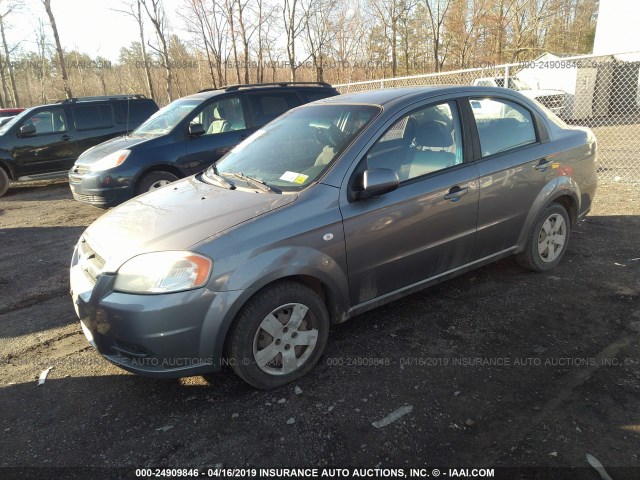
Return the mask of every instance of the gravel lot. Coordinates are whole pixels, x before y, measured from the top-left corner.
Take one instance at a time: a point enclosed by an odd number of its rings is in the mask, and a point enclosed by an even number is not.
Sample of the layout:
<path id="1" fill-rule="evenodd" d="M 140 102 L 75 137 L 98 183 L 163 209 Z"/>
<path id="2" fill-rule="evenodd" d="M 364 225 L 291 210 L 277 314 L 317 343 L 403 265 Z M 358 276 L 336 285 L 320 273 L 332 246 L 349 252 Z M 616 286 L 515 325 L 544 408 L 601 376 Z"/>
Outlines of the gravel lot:
<path id="1" fill-rule="evenodd" d="M 591 215 L 574 230 L 570 247 L 560 267 L 546 275 L 522 271 L 510 258 L 354 318 L 332 329 L 326 353 L 316 370 L 296 384 L 272 392 L 254 391 L 230 373 L 173 380 L 151 380 L 131 375 L 107 363 L 88 345 L 77 322 L 68 293 L 67 268 L 75 241 L 101 211 L 73 201 L 64 181 L 16 185 L 0 202 L 0 361 L 0 467 L 140 467 L 147 466 L 186 467 L 222 465 L 226 467 L 330 467 L 477 468 L 506 466 L 581 467 L 552 470 L 552 478 L 599 479 L 598 473 L 584 460 L 588 452 L 602 462 L 614 480 L 640 478 L 640 199 L 640 185 L 602 185 Z M 371 424 L 406 404 L 414 410 L 386 427 L 376 428 Z M 39 372 L 53 365 L 45 385 L 37 386 Z M 5 470 L 19 478 L 22 472 Z"/>

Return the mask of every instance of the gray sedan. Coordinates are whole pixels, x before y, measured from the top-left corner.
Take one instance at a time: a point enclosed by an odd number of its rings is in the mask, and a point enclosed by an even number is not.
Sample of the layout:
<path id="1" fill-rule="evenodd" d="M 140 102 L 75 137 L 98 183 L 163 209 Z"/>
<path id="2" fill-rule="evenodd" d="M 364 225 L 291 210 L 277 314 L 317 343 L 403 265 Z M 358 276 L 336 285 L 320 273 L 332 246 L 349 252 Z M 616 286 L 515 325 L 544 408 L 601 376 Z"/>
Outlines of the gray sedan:
<path id="1" fill-rule="evenodd" d="M 254 133 L 208 170 L 129 201 L 98 219 L 83 233 L 72 257 L 71 274 L 72 299 L 87 339 L 105 358 L 129 371 L 148 376 L 175 377 L 208 373 L 229 365 L 243 380 L 259 388 L 275 388 L 309 373 L 323 353 L 331 325 L 500 258 L 514 255 L 522 266 L 538 272 L 556 267 L 567 249 L 572 227 L 588 213 L 596 188 L 596 139 L 588 128 L 569 127 L 538 103 L 508 89 L 473 87 L 424 87 L 385 90 L 338 96 L 294 109 Z"/>

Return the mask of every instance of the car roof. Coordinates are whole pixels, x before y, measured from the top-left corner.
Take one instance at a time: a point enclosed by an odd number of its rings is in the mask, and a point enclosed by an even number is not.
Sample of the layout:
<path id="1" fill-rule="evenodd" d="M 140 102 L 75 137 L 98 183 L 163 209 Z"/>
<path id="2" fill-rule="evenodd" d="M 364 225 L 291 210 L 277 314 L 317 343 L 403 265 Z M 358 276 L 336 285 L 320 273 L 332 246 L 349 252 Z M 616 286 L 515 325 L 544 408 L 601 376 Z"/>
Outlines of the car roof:
<path id="1" fill-rule="evenodd" d="M 344 94 L 328 98 L 315 102 L 315 104 L 365 104 L 374 105 L 382 107 L 391 107 L 400 104 L 404 104 L 442 95 L 452 95 L 461 94 L 478 95 L 507 94 L 513 97 L 514 91 L 509 89 L 499 87 L 479 86 L 463 85 L 465 86 L 453 85 L 441 85 L 437 86 L 424 86 L 391 88 Z"/>
<path id="2" fill-rule="evenodd" d="M 236 85 L 229 87 L 221 87 L 217 89 L 208 89 L 186 96 L 180 98 L 183 99 L 196 99 L 203 100 L 228 93 L 248 92 L 252 93 L 257 92 L 271 92 L 275 91 L 280 92 L 311 91 L 321 92 L 326 91 L 331 92 L 336 91 L 334 87 L 328 84 L 319 84 L 315 85 L 312 83 L 290 84 L 282 83 L 283 84 L 246 85 Z"/>

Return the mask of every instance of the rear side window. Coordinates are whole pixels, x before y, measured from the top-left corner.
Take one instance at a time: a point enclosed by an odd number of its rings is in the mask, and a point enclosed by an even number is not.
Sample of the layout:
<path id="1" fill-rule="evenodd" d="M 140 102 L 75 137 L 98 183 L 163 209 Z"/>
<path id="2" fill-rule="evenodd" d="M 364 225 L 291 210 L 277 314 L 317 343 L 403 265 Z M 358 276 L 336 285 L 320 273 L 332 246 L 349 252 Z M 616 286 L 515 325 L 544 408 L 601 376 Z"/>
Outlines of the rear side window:
<path id="1" fill-rule="evenodd" d="M 81 105 L 72 107 L 76 130 L 81 131 L 93 129 L 108 128 L 113 126 L 113 108 L 109 105 L 104 104 L 102 105 Z"/>
<path id="2" fill-rule="evenodd" d="M 537 139 L 533 119 L 528 109 L 516 103 L 507 100 L 490 98 L 471 98 L 470 102 L 476 122 L 483 157 L 507 151 L 516 148 L 535 143 Z"/>
<path id="3" fill-rule="evenodd" d="M 125 122 L 128 111 L 129 115 L 129 122 L 136 125 L 145 121 L 159 109 L 152 101 L 146 101 L 133 101 L 127 102 L 125 101 L 121 102 L 121 107 L 123 111 Z"/>
<path id="4" fill-rule="evenodd" d="M 290 93 L 266 93 L 264 94 L 258 94 L 249 96 L 249 101 L 254 114 L 254 118 L 256 126 L 261 126 L 269 122 L 290 109 L 301 104 L 296 94 Z"/>

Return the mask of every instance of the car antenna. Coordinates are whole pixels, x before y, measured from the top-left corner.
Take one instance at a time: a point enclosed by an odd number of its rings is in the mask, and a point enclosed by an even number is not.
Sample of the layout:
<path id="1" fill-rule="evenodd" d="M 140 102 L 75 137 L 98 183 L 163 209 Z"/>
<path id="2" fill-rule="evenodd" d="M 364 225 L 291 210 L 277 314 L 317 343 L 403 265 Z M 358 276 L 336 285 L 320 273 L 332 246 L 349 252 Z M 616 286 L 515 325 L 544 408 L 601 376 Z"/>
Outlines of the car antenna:
<path id="1" fill-rule="evenodd" d="M 129 131 L 129 125 L 130 105 L 130 97 L 128 94 L 127 99 L 127 108 L 126 127 L 126 132 L 125 136 L 128 137 L 130 132 Z"/>

